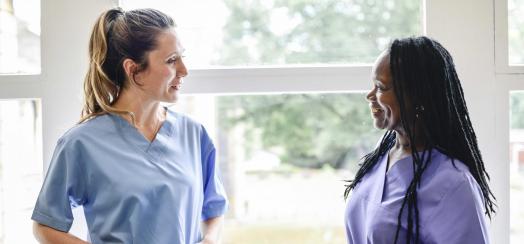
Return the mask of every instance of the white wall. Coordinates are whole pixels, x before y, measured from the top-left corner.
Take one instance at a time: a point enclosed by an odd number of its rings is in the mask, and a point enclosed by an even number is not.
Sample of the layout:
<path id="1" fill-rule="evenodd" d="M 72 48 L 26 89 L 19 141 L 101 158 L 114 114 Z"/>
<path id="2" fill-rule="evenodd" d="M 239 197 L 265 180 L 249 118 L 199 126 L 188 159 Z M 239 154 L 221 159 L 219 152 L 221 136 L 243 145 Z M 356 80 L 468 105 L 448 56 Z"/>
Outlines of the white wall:
<path id="1" fill-rule="evenodd" d="M 524 90 L 524 74 L 497 74 L 495 69 L 494 2 L 500 0 L 435 0 L 427 2 L 427 33 L 441 42 L 453 55 L 461 78 L 472 120 L 477 133 L 479 144 L 491 178 L 492 187 L 498 200 L 498 212 L 490 227 L 492 243 L 509 243 L 509 91 L 516 89 Z M 58 137 L 78 120 L 81 109 L 82 97 L 82 85 L 87 63 L 87 45 L 91 26 L 98 15 L 105 9 L 116 5 L 116 0 L 96 0 L 82 1 L 60 0 L 42 0 L 42 75 L 30 76 L 0 76 L 0 99 L 5 98 L 37 97 L 42 98 L 44 159 L 46 166 Z M 185 93 L 277 91 L 294 91 L 317 90 L 327 91 L 344 90 L 365 90 L 368 86 L 369 67 L 352 68 L 338 67 L 339 68 L 319 69 L 298 68 L 279 71 L 278 75 L 291 76 L 286 83 L 268 81 L 264 83 L 258 82 L 275 76 L 274 71 L 260 70 L 190 71 L 191 75 L 186 79 Z M 301 76 L 295 71 L 307 72 Z M 318 77 L 323 77 L 321 84 Z"/>
<path id="2" fill-rule="evenodd" d="M 428 34 L 441 42 L 453 55 L 463 87 L 472 120 L 486 167 L 492 178 L 491 186 L 498 200 L 499 209 L 497 215 L 493 220 L 490 229 L 493 243 L 509 243 L 509 133 L 509 99 L 507 89 L 501 89 L 506 86 L 505 82 L 495 77 L 494 42 L 494 15 L 493 2 L 489 0 L 441 0 L 437 1 L 427 1 L 427 9 L 432 9 L 427 16 L 427 26 Z"/>

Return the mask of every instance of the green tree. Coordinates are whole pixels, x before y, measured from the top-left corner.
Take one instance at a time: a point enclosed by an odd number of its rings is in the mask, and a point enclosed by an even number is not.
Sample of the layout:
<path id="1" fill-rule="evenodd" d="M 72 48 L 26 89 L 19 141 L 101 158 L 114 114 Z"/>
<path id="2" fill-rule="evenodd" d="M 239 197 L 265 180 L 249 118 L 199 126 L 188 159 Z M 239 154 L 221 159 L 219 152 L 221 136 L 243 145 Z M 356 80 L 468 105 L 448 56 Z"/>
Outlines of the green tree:
<path id="1" fill-rule="evenodd" d="M 223 44 L 215 63 L 221 65 L 232 65 L 342 63 L 371 63 L 387 45 L 392 37 L 404 37 L 420 33 L 420 1 L 379 0 L 263 0 L 250 0 L 246 1 L 224 0 L 225 4 L 229 10 L 229 17 L 224 28 Z M 299 95 L 264 95 L 220 97 L 218 101 L 220 123 L 224 132 L 241 123 L 245 129 L 246 146 L 248 153 L 259 138 L 266 149 L 284 149 L 276 150 L 283 162 L 297 166 L 318 168 L 328 164 L 335 168 L 349 167 L 356 170 L 356 161 L 373 147 L 382 133 L 372 127 L 369 109 L 362 94 L 303 94 Z"/>
<path id="2" fill-rule="evenodd" d="M 365 0 L 276 0 L 272 1 L 260 0 L 239 1 L 235 0 L 225 0 L 225 4 L 231 12 L 224 28 L 224 45 L 219 51 L 219 58 L 214 62 L 225 65 L 268 64 L 322 63 L 372 63 L 376 57 L 387 45 L 392 37 L 403 37 L 421 33 L 420 1 L 409 1 L 391 0 L 387 1 Z M 272 30 L 279 26 L 286 26 L 278 33 Z M 286 16 L 276 15 L 278 11 Z"/>
<path id="3" fill-rule="evenodd" d="M 349 94 L 308 94 L 227 96 L 218 98 L 219 119 L 222 126 L 221 130 L 228 131 L 241 122 L 245 129 L 245 138 L 250 138 L 247 141 L 248 155 L 255 138 L 254 132 L 261 131 L 260 139 L 263 147 L 269 150 L 276 148 L 284 151 L 275 150 L 284 163 L 302 167 L 319 168 L 327 164 L 335 168 L 356 168 L 355 162 L 373 147 L 382 133 L 372 127 L 370 113 L 363 94 L 351 93 Z"/>

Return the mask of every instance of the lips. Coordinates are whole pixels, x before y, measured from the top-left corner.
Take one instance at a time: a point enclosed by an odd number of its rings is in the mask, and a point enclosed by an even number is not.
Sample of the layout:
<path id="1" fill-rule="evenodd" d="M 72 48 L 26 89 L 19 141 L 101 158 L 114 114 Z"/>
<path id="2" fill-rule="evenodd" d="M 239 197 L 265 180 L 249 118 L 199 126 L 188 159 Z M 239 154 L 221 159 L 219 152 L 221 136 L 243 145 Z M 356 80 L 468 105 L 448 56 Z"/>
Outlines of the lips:
<path id="1" fill-rule="evenodd" d="M 370 103 L 369 106 L 371 110 L 372 113 L 374 114 L 382 112 L 383 110 L 376 105 L 378 104 Z"/>
<path id="2" fill-rule="evenodd" d="M 382 109 L 374 107 L 371 108 L 372 113 L 378 113 L 384 110 L 382 110 Z"/>
<path id="3" fill-rule="evenodd" d="M 180 84 L 173 85 L 170 87 L 175 89 L 178 90 L 181 88 L 181 84 L 179 83 Z"/>

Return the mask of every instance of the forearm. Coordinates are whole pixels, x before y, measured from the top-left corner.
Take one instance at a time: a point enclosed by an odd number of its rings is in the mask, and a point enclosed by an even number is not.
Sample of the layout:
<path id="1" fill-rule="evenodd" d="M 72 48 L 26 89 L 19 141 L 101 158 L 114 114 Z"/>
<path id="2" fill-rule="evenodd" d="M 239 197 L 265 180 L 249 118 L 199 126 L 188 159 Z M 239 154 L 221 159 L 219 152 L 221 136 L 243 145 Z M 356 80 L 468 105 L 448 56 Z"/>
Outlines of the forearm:
<path id="1" fill-rule="evenodd" d="M 33 226 L 33 232 L 35 237 L 39 243 L 44 244 L 88 244 L 88 243 L 68 233 L 56 230 L 47 226 L 39 224 L 35 222 Z"/>
<path id="2" fill-rule="evenodd" d="M 216 244 L 220 243 L 220 240 L 223 222 L 224 220 L 224 216 L 221 216 L 217 217 L 211 218 L 203 222 L 204 228 L 204 237 L 202 242 L 200 243 L 205 244 Z"/>

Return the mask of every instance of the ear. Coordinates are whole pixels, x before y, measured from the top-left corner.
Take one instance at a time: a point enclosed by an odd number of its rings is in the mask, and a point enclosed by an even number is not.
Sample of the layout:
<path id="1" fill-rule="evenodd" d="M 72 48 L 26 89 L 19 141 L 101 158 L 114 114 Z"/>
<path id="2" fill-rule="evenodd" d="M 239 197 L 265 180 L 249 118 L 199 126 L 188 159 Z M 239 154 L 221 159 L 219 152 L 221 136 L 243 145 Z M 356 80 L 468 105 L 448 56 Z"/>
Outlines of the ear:
<path id="1" fill-rule="evenodd" d="M 128 58 L 127 58 L 123 61 L 122 65 L 128 79 L 129 80 L 131 80 L 132 79 L 134 74 L 136 74 L 136 69 L 137 71 L 138 66 L 132 59 Z"/>

